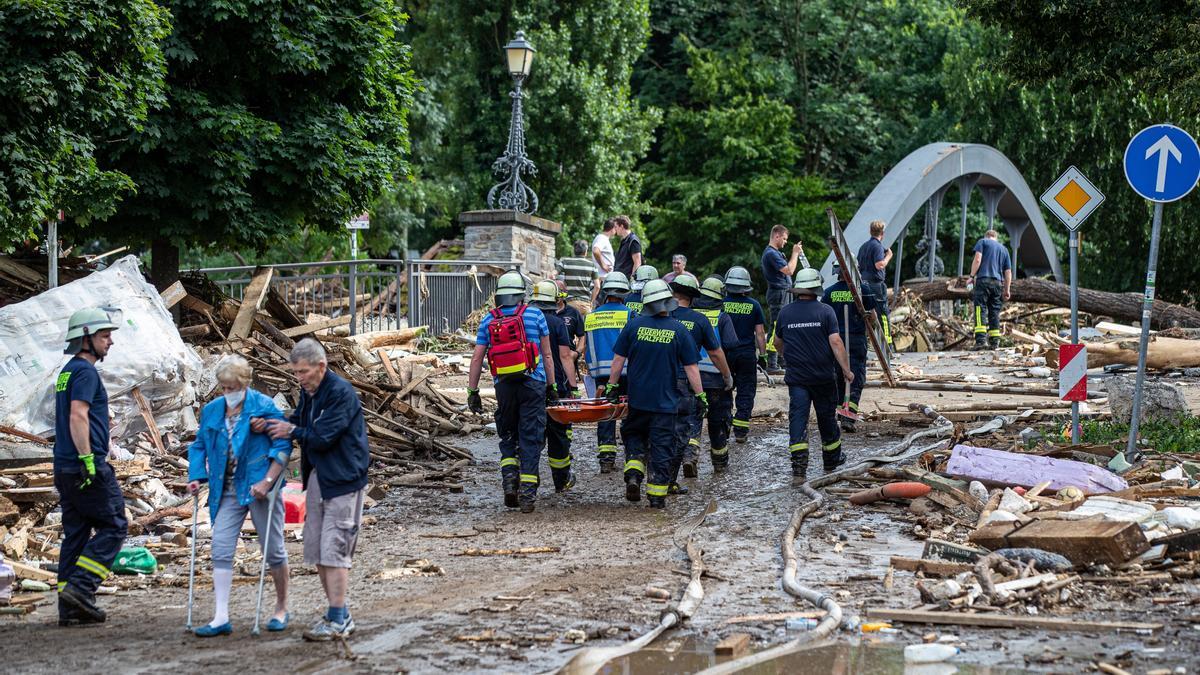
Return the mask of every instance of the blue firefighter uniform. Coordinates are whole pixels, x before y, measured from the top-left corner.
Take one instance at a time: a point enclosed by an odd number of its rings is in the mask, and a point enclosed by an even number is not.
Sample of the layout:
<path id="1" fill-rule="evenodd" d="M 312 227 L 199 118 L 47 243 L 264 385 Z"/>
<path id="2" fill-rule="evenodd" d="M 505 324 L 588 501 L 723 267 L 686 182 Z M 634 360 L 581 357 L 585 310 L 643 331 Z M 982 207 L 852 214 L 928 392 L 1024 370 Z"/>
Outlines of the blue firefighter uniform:
<path id="1" fill-rule="evenodd" d="M 109 414 L 108 397 L 95 365 L 76 355 L 62 369 L 55 384 L 56 431 L 54 449 L 54 483 L 60 497 L 62 513 L 63 540 L 60 548 L 58 570 L 58 589 L 62 592 L 66 586 L 86 598 L 93 598 L 102 581 L 107 578 L 127 533 L 124 498 L 113 469 L 107 461 L 109 442 Z M 94 457 L 95 477 L 85 486 L 83 465 L 70 431 L 71 404 L 74 400 L 89 403 L 88 420 L 90 448 Z"/>
<path id="2" fill-rule="evenodd" d="M 978 269 L 972 296 L 973 302 L 975 343 L 977 347 L 989 346 L 993 349 L 998 348 L 1001 334 L 1000 325 L 1000 315 L 1003 304 L 1002 285 L 1005 273 L 1012 270 L 1011 258 L 1007 249 L 996 240 L 984 237 L 976 243 L 973 252 L 981 254 L 981 264 Z"/>
<path id="3" fill-rule="evenodd" d="M 785 382 L 789 390 L 789 416 L 790 452 L 793 476 L 805 476 L 809 459 L 808 426 L 810 407 L 815 410 L 822 443 L 823 459 L 827 469 L 840 461 L 840 431 L 836 419 L 838 366 L 828 338 L 838 333 L 838 322 L 833 309 L 815 300 L 802 298 L 782 308 L 776 324 L 776 334 L 783 343 L 786 365 Z"/>
<path id="4" fill-rule="evenodd" d="M 646 492 L 652 505 L 661 504 L 667 495 L 672 476 L 676 430 L 676 419 L 686 399 L 678 389 L 676 379 L 683 366 L 698 364 L 699 355 L 694 341 L 683 324 L 670 316 L 651 316 L 641 315 L 631 319 L 619 335 L 613 351 L 627 359 L 626 371 L 629 382 L 629 413 L 622 425 L 622 435 L 626 448 L 625 476 L 627 485 L 640 483 L 642 475 L 647 477 Z M 627 491 L 627 498 L 636 499 L 635 493 Z"/>
<path id="5" fill-rule="evenodd" d="M 733 392 L 725 389 L 724 380 L 710 360 L 707 369 L 702 361 L 700 366 L 702 383 L 710 404 L 707 415 L 711 459 L 715 470 L 722 470 L 728 466 L 728 441 L 731 429 L 733 406 Z M 731 351 L 738 347 L 739 339 L 731 317 L 723 311 L 723 302 L 700 296 L 693 303 L 693 309 L 705 316 L 716 331 L 728 363 Z M 688 450 L 684 462 L 695 461 L 699 448 L 699 438 L 702 432 L 703 419 L 694 418 Z"/>
<path id="6" fill-rule="evenodd" d="M 571 425 L 559 423 L 547 416 L 546 427 L 546 439 L 547 455 L 556 492 L 560 492 L 568 488 L 571 480 L 572 457 L 570 452 L 573 430 Z M 557 389 L 560 397 L 566 398 L 571 394 L 569 382 L 562 364 L 559 352 L 559 346 L 573 347 L 574 343 L 562 317 L 548 310 L 543 310 L 548 326 Z"/>
<path id="7" fill-rule="evenodd" d="M 630 319 L 631 312 L 625 303 L 618 301 L 611 301 L 597 307 L 584 318 L 584 329 L 586 336 L 586 357 L 590 376 L 601 385 L 609 380 L 614 347 L 621 331 Z M 615 420 L 597 423 L 598 458 L 602 472 L 610 469 L 615 462 L 617 449 Z M 620 374 L 618 393 L 625 395 L 627 378 Z"/>
<path id="8" fill-rule="evenodd" d="M 539 482 L 539 467 L 541 450 L 545 442 L 546 420 L 545 404 L 546 398 L 546 374 L 544 366 L 544 355 L 540 355 L 533 371 L 527 374 L 515 374 L 493 379 L 498 407 L 495 414 L 501 459 L 502 479 L 509 479 L 518 472 L 523 494 L 531 487 L 534 492 Z M 522 317 L 526 340 L 538 345 L 542 337 L 549 334 L 550 330 L 545 315 L 535 307 L 525 306 Z M 477 331 L 476 345 L 490 345 L 489 327 L 493 316 L 489 313 L 484 317 Z M 512 316 L 519 307 L 512 305 L 499 308 L 504 316 Z"/>
<path id="9" fill-rule="evenodd" d="M 714 388 L 724 392 L 724 381 L 710 355 L 710 351 L 722 348 L 722 343 L 716 332 L 716 327 L 706 315 L 690 307 L 679 307 L 670 314 L 686 327 L 698 350 L 698 367 L 703 388 L 707 391 Z M 698 455 L 699 437 L 702 421 L 693 404 L 691 390 L 681 367 L 677 374 L 677 386 L 680 392 L 687 400 L 687 413 L 678 419 L 676 457 L 673 464 L 672 480 L 676 478 L 676 473 L 683 462 L 695 462 Z M 709 393 L 710 406 L 713 399 Z"/>
<path id="10" fill-rule="evenodd" d="M 751 296 L 739 294 L 731 294 L 724 299 L 724 310 L 732 320 L 738 339 L 737 347 L 726 352 L 734 382 L 735 400 L 735 411 L 732 422 L 734 437 L 739 442 L 744 442 L 748 434 L 757 386 L 756 327 L 764 325 L 765 321 L 761 305 Z"/>
<path id="11" fill-rule="evenodd" d="M 642 290 L 635 290 L 628 294 L 625 299 L 625 304 L 631 313 L 635 315 L 640 314 L 643 307 L 642 296 Z"/>
<path id="12" fill-rule="evenodd" d="M 822 302 L 833 308 L 839 324 L 839 331 L 846 343 L 850 365 L 855 378 L 849 389 L 849 409 L 857 414 L 866 377 L 868 344 L 865 324 L 854 303 L 853 295 L 845 281 L 840 280 L 825 290 Z M 876 308 L 876 301 L 873 293 L 863 293 L 862 298 L 864 308 L 869 311 Z M 846 401 L 846 384 L 844 378 L 837 378 L 839 401 Z"/>

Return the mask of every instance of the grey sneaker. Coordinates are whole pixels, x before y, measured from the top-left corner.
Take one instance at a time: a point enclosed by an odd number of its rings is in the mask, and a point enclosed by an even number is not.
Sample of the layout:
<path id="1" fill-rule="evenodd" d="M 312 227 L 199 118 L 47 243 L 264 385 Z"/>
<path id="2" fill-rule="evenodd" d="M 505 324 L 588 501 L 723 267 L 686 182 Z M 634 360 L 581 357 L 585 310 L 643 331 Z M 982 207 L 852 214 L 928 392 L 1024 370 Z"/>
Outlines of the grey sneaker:
<path id="1" fill-rule="evenodd" d="M 352 617 L 348 617 L 344 623 L 337 623 L 324 619 L 320 620 L 314 627 L 303 633 L 303 638 L 308 641 L 328 641 L 338 638 L 346 638 L 354 631 L 355 625 Z"/>

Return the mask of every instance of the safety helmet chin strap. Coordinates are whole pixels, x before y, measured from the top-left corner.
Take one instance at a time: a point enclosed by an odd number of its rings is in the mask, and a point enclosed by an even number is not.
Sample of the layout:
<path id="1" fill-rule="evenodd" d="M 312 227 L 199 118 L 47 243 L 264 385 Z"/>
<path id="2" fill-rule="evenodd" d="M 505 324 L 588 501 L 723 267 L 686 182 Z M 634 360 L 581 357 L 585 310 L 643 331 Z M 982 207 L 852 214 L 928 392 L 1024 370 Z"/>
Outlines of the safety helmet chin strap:
<path id="1" fill-rule="evenodd" d="M 86 353 L 90 354 L 99 361 L 103 361 L 104 356 L 99 355 L 91 346 L 91 341 L 94 337 L 87 328 L 84 328 L 84 333 L 80 340 L 81 347 L 79 353 Z"/>

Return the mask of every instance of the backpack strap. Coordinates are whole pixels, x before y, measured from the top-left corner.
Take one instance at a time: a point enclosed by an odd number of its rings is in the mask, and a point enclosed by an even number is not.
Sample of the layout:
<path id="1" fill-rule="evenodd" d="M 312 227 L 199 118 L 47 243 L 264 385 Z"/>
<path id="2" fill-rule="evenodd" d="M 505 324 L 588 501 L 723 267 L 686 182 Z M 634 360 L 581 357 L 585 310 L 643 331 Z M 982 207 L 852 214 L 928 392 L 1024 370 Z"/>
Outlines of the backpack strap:
<path id="1" fill-rule="evenodd" d="M 498 307 L 491 310 L 490 314 L 493 319 L 499 319 L 503 317 L 502 313 L 501 308 Z"/>

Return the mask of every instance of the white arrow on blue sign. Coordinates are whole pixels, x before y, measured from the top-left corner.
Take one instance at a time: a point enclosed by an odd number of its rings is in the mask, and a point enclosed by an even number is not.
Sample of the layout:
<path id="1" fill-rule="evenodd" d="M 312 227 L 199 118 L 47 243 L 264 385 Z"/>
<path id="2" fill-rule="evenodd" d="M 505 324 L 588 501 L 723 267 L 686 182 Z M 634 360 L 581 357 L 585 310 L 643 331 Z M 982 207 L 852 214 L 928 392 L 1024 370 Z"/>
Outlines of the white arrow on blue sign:
<path id="1" fill-rule="evenodd" d="M 1170 202 L 1178 200 L 1187 194 L 1195 187 L 1200 176 L 1200 148 L 1190 134 L 1177 126 L 1162 124 L 1145 128 L 1132 138 L 1126 149 L 1124 157 L 1124 170 L 1128 182 L 1137 193 L 1148 200 L 1156 202 Z"/>

